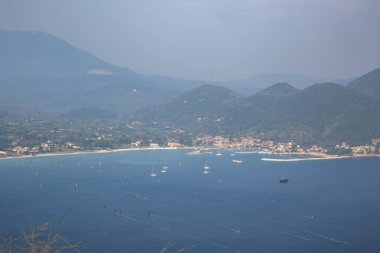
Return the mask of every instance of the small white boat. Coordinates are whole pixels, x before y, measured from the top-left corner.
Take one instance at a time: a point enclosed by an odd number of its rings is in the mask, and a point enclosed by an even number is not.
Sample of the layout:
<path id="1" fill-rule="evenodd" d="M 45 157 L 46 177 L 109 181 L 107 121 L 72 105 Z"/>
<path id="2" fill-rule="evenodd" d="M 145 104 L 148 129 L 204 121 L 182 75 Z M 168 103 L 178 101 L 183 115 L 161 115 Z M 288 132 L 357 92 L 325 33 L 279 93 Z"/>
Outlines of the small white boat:
<path id="1" fill-rule="evenodd" d="M 211 168 L 207 165 L 209 164 L 206 162 L 204 168 L 203 166 L 204 170 L 209 170 Z"/>
<path id="2" fill-rule="evenodd" d="M 165 163 L 161 170 L 161 173 L 166 173 L 167 172 L 169 167 L 167 165 L 166 160 Z"/>
<path id="3" fill-rule="evenodd" d="M 204 170 L 203 172 L 204 174 L 208 174 L 211 173 L 207 170 Z"/>
<path id="4" fill-rule="evenodd" d="M 243 161 L 241 160 L 232 160 L 232 162 L 237 163 L 243 163 Z"/>
<path id="5" fill-rule="evenodd" d="M 155 172 L 153 167 L 152 167 L 150 175 L 152 177 L 156 177 L 157 175 Z"/>
<path id="6" fill-rule="evenodd" d="M 216 153 L 216 156 L 222 156 L 222 153 Z"/>

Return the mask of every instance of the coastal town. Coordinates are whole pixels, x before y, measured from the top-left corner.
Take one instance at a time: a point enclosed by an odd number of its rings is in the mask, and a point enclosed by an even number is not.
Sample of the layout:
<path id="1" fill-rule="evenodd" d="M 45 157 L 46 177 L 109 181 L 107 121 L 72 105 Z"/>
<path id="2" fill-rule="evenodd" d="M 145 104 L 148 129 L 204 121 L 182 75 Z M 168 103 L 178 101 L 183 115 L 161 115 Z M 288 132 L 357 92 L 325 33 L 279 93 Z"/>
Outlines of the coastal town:
<path id="1" fill-rule="evenodd" d="M 359 145 L 353 145 L 347 142 L 324 144 L 326 143 L 299 143 L 295 140 L 277 139 L 271 139 L 261 133 L 249 132 L 243 135 L 215 134 L 206 134 L 173 127 L 157 127 L 147 126 L 138 121 L 129 121 L 123 118 L 105 121 L 101 120 L 90 120 L 86 121 L 76 120 L 67 120 L 60 118 L 14 118 L 10 117 L 0 120 L 0 158 L 32 157 L 33 156 L 97 152 L 111 152 L 117 150 L 162 149 L 230 149 L 242 152 L 289 154 L 297 154 L 313 156 L 336 156 L 340 157 L 355 156 L 366 156 L 379 155 L 380 145 L 380 138 L 372 138 L 366 143 Z"/>
<path id="2" fill-rule="evenodd" d="M 21 146 L 14 142 L 15 145 L 5 150 L 0 150 L 0 158 L 32 156 L 64 153 L 66 154 L 84 152 L 97 152 L 102 151 L 125 150 L 150 149 L 173 149 L 186 148 L 209 149 L 229 149 L 255 153 L 278 154 L 307 154 L 315 156 L 333 155 L 338 156 L 362 156 L 379 155 L 380 145 L 380 138 L 372 138 L 372 144 L 356 146 L 351 146 L 346 143 L 337 144 L 333 149 L 329 149 L 316 145 L 303 146 L 292 141 L 284 142 L 277 142 L 269 140 L 264 140 L 255 136 L 253 133 L 243 137 L 227 137 L 219 135 L 216 136 L 206 135 L 197 136 L 191 139 L 191 143 L 183 143 L 177 139 L 171 138 L 165 140 L 160 143 L 149 140 L 148 141 L 138 140 L 112 148 L 102 147 L 87 147 L 74 142 L 67 141 L 63 145 L 57 143 L 52 140 L 48 140 L 37 145 L 33 146 Z M 99 141 L 103 138 L 113 138 L 105 135 L 95 137 Z"/>

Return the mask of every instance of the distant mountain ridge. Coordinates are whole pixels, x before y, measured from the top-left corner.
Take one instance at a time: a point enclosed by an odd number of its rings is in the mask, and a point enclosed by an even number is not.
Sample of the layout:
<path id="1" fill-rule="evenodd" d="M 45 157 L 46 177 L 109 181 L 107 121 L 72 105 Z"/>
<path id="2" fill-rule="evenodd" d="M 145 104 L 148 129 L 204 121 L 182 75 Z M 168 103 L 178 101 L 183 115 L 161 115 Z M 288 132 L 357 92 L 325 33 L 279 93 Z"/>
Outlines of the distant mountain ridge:
<path id="1" fill-rule="evenodd" d="M 47 33 L 36 31 L 12 31 L 0 30 L 0 78 L 10 78 L 15 77 L 20 78 L 43 77 L 58 77 L 63 78 L 75 77 L 88 74 L 103 74 L 130 75 L 134 73 L 131 69 L 116 67 L 82 50 L 76 48 L 64 41 Z"/>
<path id="2" fill-rule="evenodd" d="M 281 83 L 285 82 L 290 84 L 296 88 L 302 89 L 307 87 L 315 83 L 327 82 L 331 82 L 345 85 L 355 78 L 349 78 L 345 79 L 343 78 L 330 80 L 326 78 L 322 78 L 310 76 L 302 74 L 290 73 L 269 73 L 255 76 L 251 78 L 242 79 L 234 80 L 227 82 L 232 86 L 227 86 L 232 88 L 238 92 L 242 94 L 253 94 L 262 90 L 276 83 Z"/>
<path id="3" fill-rule="evenodd" d="M 154 76 L 137 73 L 130 69 L 112 65 L 85 51 L 74 47 L 63 40 L 49 34 L 42 32 L 0 30 L 0 81 L 0 106 L 14 106 L 34 111 L 57 113 L 60 114 L 79 107 L 95 107 L 121 114 L 128 115 L 145 106 L 167 102 L 184 92 L 204 84 L 215 84 L 229 88 L 239 92 L 245 96 L 251 95 L 274 83 L 290 80 L 297 85 L 304 86 L 312 83 L 315 79 L 303 75 L 287 74 L 262 75 L 253 79 L 257 82 L 252 84 L 252 79 L 233 82 L 210 82 L 195 80 L 184 80 L 161 76 Z"/>
<path id="4" fill-rule="evenodd" d="M 235 86 L 237 91 L 246 93 L 247 92 L 252 94 L 264 89 L 276 83 L 280 83 L 285 82 L 289 83 L 293 86 L 299 88 L 304 88 L 314 83 L 322 81 L 322 79 L 305 75 L 300 74 L 288 73 L 269 73 L 267 74 L 263 74 L 255 76 L 251 78 L 242 79 L 234 80 L 229 81 L 229 83 Z"/>
<path id="5" fill-rule="evenodd" d="M 0 30 L 0 90 L 0 106 L 12 106 L 23 107 L 32 111 L 51 112 L 59 114 L 80 107 L 95 107 L 123 114 L 127 114 L 144 106 L 168 101 L 185 91 L 201 85 L 202 81 L 189 81 L 167 77 L 139 74 L 127 68 L 112 65 L 83 50 L 77 49 L 59 38 L 43 32 L 13 31 Z"/>

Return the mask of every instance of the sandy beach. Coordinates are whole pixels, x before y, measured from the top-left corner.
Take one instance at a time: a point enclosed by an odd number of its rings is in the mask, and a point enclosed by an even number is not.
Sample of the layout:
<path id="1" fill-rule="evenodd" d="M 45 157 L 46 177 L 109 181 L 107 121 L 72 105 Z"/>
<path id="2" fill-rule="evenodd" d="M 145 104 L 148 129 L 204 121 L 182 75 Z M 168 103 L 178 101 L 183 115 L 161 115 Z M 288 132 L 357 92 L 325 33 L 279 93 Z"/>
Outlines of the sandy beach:
<path id="1" fill-rule="evenodd" d="M 159 150 L 167 150 L 188 149 L 195 149 L 192 147 L 160 147 L 156 148 L 135 148 L 113 149 L 91 150 L 86 151 L 68 152 L 48 153 L 32 155 L 9 156 L 4 157 L 0 157 L 0 160 L 11 159 L 18 159 L 33 158 L 43 157 L 64 156 L 69 156 L 85 154 L 97 154 L 110 153 L 121 152 L 138 151 Z"/>

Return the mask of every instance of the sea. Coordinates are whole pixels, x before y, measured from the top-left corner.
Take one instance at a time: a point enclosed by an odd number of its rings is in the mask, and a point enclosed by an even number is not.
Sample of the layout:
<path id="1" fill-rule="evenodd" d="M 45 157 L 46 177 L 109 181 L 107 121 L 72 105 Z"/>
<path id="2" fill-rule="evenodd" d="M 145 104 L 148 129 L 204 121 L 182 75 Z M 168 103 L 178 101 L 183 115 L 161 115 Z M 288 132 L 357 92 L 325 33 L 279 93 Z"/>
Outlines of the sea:
<path id="1" fill-rule="evenodd" d="M 370 158 L 289 162 L 277 162 L 261 161 L 262 157 L 283 158 L 279 155 L 253 154 L 242 154 L 229 150 L 218 150 L 198 155 L 188 155 L 189 150 L 149 150 L 95 154 L 9 159 L 0 160 L 0 237 L 16 237 L 28 232 L 32 227 L 49 222 L 48 230 L 63 235 L 69 242 L 80 242 L 80 252 L 137 252 L 142 253 L 179 252 L 270 252 L 380 252 L 380 158 Z M 289 180 L 286 184 L 278 181 L 285 177 Z"/>

